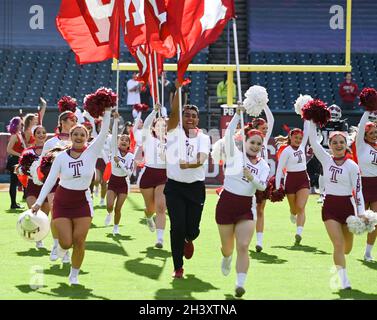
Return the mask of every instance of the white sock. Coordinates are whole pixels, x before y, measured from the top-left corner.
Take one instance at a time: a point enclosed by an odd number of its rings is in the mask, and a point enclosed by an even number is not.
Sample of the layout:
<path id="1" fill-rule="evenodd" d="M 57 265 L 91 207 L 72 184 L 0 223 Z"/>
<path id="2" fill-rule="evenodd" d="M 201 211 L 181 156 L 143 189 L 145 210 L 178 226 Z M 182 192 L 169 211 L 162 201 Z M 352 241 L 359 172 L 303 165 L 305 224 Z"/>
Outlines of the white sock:
<path id="1" fill-rule="evenodd" d="M 257 245 L 261 246 L 262 248 L 263 238 L 263 232 L 258 232 L 256 233 L 257 241 Z"/>
<path id="2" fill-rule="evenodd" d="M 59 257 L 63 258 L 67 252 L 68 250 L 61 248 L 60 244 L 58 244 L 57 249 L 57 253 L 58 257 Z"/>
<path id="3" fill-rule="evenodd" d="M 72 276 L 73 277 L 78 277 L 80 270 L 81 269 L 76 269 L 72 267 L 71 266 L 70 277 Z"/>
<path id="4" fill-rule="evenodd" d="M 338 270 L 338 274 L 340 278 L 342 287 L 343 289 L 347 287 L 349 287 L 351 286 L 349 280 L 347 276 L 347 273 L 345 268 L 341 268 L 339 269 Z"/>
<path id="5" fill-rule="evenodd" d="M 367 244 L 366 246 L 365 255 L 367 256 L 371 256 L 371 252 L 373 248 L 373 245 L 371 245 Z"/>
<path id="6" fill-rule="evenodd" d="M 236 286 L 239 287 L 244 287 L 244 286 L 246 279 L 247 274 L 245 273 L 237 273 L 237 279 Z"/>
<path id="7" fill-rule="evenodd" d="M 304 226 L 303 228 L 303 226 L 298 226 L 297 229 L 296 234 L 301 236 L 303 231 Z"/>
<path id="8" fill-rule="evenodd" d="M 118 229 L 119 227 L 119 225 L 114 225 L 114 229 Z"/>
<path id="9" fill-rule="evenodd" d="M 164 229 L 158 229 L 156 230 L 157 232 L 157 237 L 158 241 L 163 242 L 164 234 Z"/>
<path id="10" fill-rule="evenodd" d="M 53 240 L 54 242 L 53 246 L 56 247 L 57 247 L 59 242 L 57 241 L 59 240 L 54 238 Z"/>
<path id="11" fill-rule="evenodd" d="M 223 256 L 224 261 L 227 263 L 231 262 L 232 258 L 232 255 L 231 255 L 227 257 Z M 244 273 L 239 273 L 242 274 Z M 238 273 L 237 275 L 239 275 Z"/>
<path id="12" fill-rule="evenodd" d="M 101 200 L 99 201 L 104 202 L 105 200 L 105 198 L 101 198 Z"/>
<path id="13" fill-rule="evenodd" d="M 324 176 L 322 175 L 320 175 L 318 181 L 320 193 L 321 196 L 323 196 L 324 192 Z"/>

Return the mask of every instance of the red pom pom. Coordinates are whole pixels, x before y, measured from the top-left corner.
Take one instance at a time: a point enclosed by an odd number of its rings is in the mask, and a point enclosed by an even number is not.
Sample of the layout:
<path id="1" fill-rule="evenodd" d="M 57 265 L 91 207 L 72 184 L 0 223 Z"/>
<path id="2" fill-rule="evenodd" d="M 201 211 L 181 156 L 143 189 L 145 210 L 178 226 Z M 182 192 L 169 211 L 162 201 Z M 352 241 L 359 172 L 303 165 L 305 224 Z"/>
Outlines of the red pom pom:
<path id="1" fill-rule="evenodd" d="M 54 148 L 49 151 L 47 153 L 41 160 L 41 163 L 37 170 L 38 178 L 41 182 L 45 182 L 47 178 L 54 160 L 58 154 L 59 153 L 64 150 L 68 148 L 66 147 L 64 148 L 58 147 Z"/>
<path id="2" fill-rule="evenodd" d="M 308 120 L 314 120 L 312 121 L 321 127 L 322 127 L 330 120 L 331 116 L 331 114 L 327 107 L 327 106 L 322 100 L 318 99 L 314 99 L 305 104 L 303 108 L 302 109 L 302 115 L 303 119 Z"/>
<path id="3" fill-rule="evenodd" d="M 360 100 L 359 105 L 364 107 L 367 111 L 376 111 L 377 109 L 377 91 L 373 88 L 364 88 L 361 92 L 359 96 Z"/>
<path id="4" fill-rule="evenodd" d="M 150 107 L 146 104 L 136 104 L 132 107 L 138 112 L 147 112 L 149 108 Z"/>
<path id="5" fill-rule="evenodd" d="M 106 108 L 113 107 L 116 105 L 117 95 L 110 89 L 102 87 L 97 90 L 96 92 L 85 96 L 84 101 L 84 109 L 94 118 L 98 118 L 103 115 Z"/>
<path id="6" fill-rule="evenodd" d="M 61 113 L 67 111 L 75 112 L 76 110 L 77 104 L 78 106 L 76 99 L 69 96 L 64 96 L 58 101 L 58 105 L 59 113 Z"/>
<path id="7" fill-rule="evenodd" d="M 276 202 L 283 201 L 285 194 L 282 183 L 281 185 L 280 183 L 280 188 L 278 189 L 275 188 L 275 176 L 273 176 L 269 179 L 267 187 L 269 199 L 272 201 L 270 202 Z"/>
<path id="8" fill-rule="evenodd" d="M 32 163 L 38 159 L 38 156 L 33 152 L 29 149 L 26 149 L 22 154 L 19 160 L 17 171 L 22 173 L 24 175 L 30 176 L 30 172 L 29 171 L 32 164 Z"/>

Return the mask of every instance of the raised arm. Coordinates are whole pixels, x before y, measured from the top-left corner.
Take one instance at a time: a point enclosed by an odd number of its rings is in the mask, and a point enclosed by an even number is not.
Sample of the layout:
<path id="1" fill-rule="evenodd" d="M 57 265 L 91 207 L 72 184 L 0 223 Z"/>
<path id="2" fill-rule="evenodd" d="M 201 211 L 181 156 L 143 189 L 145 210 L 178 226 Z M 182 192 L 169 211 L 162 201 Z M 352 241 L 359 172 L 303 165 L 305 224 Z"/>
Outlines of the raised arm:
<path id="1" fill-rule="evenodd" d="M 358 127 L 358 133 L 357 133 L 355 142 L 357 147 L 359 147 L 364 144 L 365 144 L 364 138 L 365 134 L 365 126 L 368 121 L 370 114 L 370 112 L 366 110 L 360 120 Z"/>
<path id="2" fill-rule="evenodd" d="M 111 151 L 112 157 L 116 156 L 117 152 L 116 153 L 117 147 L 118 129 L 118 123 L 119 119 L 115 118 L 113 124 L 112 130 L 111 143 L 110 149 Z"/>
<path id="3" fill-rule="evenodd" d="M 181 83 L 180 85 L 178 81 L 175 82 L 176 90 L 171 106 L 171 110 L 167 126 L 167 131 L 169 131 L 173 130 L 178 126 L 179 120 L 179 87 L 181 87 Z"/>
<path id="4" fill-rule="evenodd" d="M 275 187 L 278 191 L 279 188 L 280 190 L 281 180 L 283 176 L 283 170 L 286 166 L 288 159 L 289 155 L 287 151 L 287 149 L 285 149 L 281 154 L 279 159 L 278 161 L 278 165 L 276 170 L 275 183 Z"/>
<path id="5" fill-rule="evenodd" d="M 158 112 L 154 109 L 148 116 L 145 120 L 143 125 L 142 134 L 142 139 L 143 143 L 145 142 L 147 138 L 150 134 L 150 129 L 152 125 L 154 119 L 155 119 L 157 113 Z"/>
<path id="6" fill-rule="evenodd" d="M 310 127 L 310 123 L 308 121 L 304 121 L 303 133 L 303 137 L 300 147 L 305 149 L 306 146 L 308 142 Z"/>
<path id="7" fill-rule="evenodd" d="M 267 144 L 271 136 L 273 130 L 274 124 L 274 117 L 269 107 L 266 104 L 266 107 L 264 109 L 265 114 L 267 119 L 268 129 L 268 130 L 264 139 L 264 142 L 265 140 Z"/>
<path id="8" fill-rule="evenodd" d="M 38 119 L 38 123 L 42 125 L 43 121 L 43 120 L 47 106 L 47 103 L 44 98 L 40 97 L 39 101 L 40 111 L 39 109 Z"/>
<path id="9" fill-rule="evenodd" d="M 353 189 L 355 192 L 355 196 L 354 194 L 357 210 L 357 214 L 359 215 L 364 213 L 365 211 L 365 207 L 364 200 L 362 192 L 361 177 L 359 169 L 355 164 L 355 169 L 351 171 L 350 175 L 350 179 L 352 184 Z"/>
<path id="10" fill-rule="evenodd" d="M 318 160 L 323 163 L 329 160 L 331 157 L 323 148 L 319 143 L 317 139 L 316 125 L 313 121 L 309 121 L 305 120 L 305 125 L 303 126 L 307 126 L 307 123 L 309 123 L 309 140 L 312 147 L 314 153 Z"/>
<path id="11" fill-rule="evenodd" d="M 236 145 L 235 147 L 234 137 L 237 126 L 240 121 L 240 116 L 237 112 L 233 117 L 227 128 L 225 132 L 224 139 L 225 149 L 225 153 L 228 157 L 232 157 L 234 156 Z"/>
<path id="12" fill-rule="evenodd" d="M 95 153 L 97 155 L 99 154 L 104 146 L 107 137 L 110 124 L 110 119 L 111 113 L 110 109 L 107 109 L 104 114 L 100 132 L 98 135 L 90 145 L 87 150 L 88 151 Z"/>

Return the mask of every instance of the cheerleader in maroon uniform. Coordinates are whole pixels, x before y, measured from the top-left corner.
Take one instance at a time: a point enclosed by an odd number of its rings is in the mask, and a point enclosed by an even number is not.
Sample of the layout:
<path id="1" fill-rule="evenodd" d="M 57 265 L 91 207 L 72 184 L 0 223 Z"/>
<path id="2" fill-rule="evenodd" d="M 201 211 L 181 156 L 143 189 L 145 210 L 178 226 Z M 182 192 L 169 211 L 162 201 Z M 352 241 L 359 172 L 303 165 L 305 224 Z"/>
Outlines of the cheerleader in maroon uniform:
<path id="1" fill-rule="evenodd" d="M 128 195 L 128 188 L 127 177 L 131 176 L 133 169 L 134 155 L 130 151 L 130 139 L 128 135 L 123 134 L 118 137 L 118 117 L 114 121 L 112 132 L 111 149 L 111 175 L 108 183 L 107 194 L 107 209 L 108 213 L 105 219 L 105 225 L 110 225 L 113 215 L 113 211 L 115 212 L 114 217 L 113 235 L 119 235 L 119 225 L 121 217 L 121 213 L 122 207 Z"/>
<path id="2" fill-rule="evenodd" d="M 327 232 L 332 242 L 334 250 L 333 255 L 334 262 L 338 270 L 339 276 L 341 280 L 342 289 L 350 289 L 351 286 L 347 276 L 345 254 L 351 253 L 353 242 L 353 235 L 348 229 L 346 221 L 349 216 L 363 214 L 365 210 L 361 185 L 360 170 L 356 163 L 346 155 L 347 145 L 347 137 L 345 133 L 338 131 L 332 132 L 329 137 L 329 145 L 332 155 L 331 157 L 317 141 L 316 125 L 312 122 L 304 121 L 310 125 L 310 143 L 313 149 L 315 155 L 321 163 L 323 168 L 325 189 L 325 198 L 322 209 L 322 219 L 325 224 Z"/>
<path id="3" fill-rule="evenodd" d="M 237 124 L 240 120 L 239 112 L 244 108 L 237 108 L 237 113 L 233 118 L 228 127 L 225 134 L 225 148 L 227 156 L 225 172 L 224 189 L 220 196 L 216 209 L 216 220 L 218 227 L 222 245 L 221 249 L 223 257 L 221 268 L 224 275 L 226 276 L 230 273 L 231 267 L 232 254 L 234 249 L 234 240 L 236 240 L 237 258 L 236 266 L 237 278 L 235 293 L 236 291 L 236 297 L 241 297 L 245 292 L 244 286 L 249 266 L 249 261 L 248 248 L 255 228 L 256 210 L 256 203 L 254 197 L 256 190 L 265 191 L 270 168 L 264 159 L 258 156 L 263 146 L 263 134 L 258 130 L 247 128 L 245 130 L 246 139 L 245 143 L 246 151 L 246 162 L 244 165 L 243 155 L 241 151 L 236 147 L 233 136 Z"/>
<path id="4" fill-rule="evenodd" d="M 163 117 L 156 118 L 160 106 L 156 106 L 145 120 L 142 134 L 145 165 L 140 179 L 139 186 L 145 202 L 145 213 L 148 226 L 151 232 L 157 231 L 157 241 L 155 246 L 158 248 L 163 248 L 163 238 L 166 221 L 166 203 L 165 196 L 163 192 L 167 178 L 166 173 L 166 161 L 165 157 L 166 151 L 166 123 Z M 156 212 L 156 222 L 153 221 L 153 216 Z"/>
<path id="5" fill-rule="evenodd" d="M 297 226 L 295 238 L 295 244 L 299 245 L 302 239 L 302 233 L 305 222 L 305 207 L 309 196 L 310 184 L 308 175 L 306 169 L 306 146 L 308 139 L 308 123 L 306 128 L 304 125 L 304 131 L 297 128 L 290 131 L 288 137 L 287 144 L 280 147 L 281 151 L 276 172 L 276 189 L 279 189 L 284 170 L 286 173 L 284 181 L 284 187 L 289 203 L 291 215 L 291 222 L 296 224 Z M 275 140 L 279 140 L 278 136 Z"/>
<path id="6" fill-rule="evenodd" d="M 70 132 L 70 136 L 72 143 L 72 147 L 58 154 L 55 159 L 35 205 L 32 208 L 33 212 L 38 211 L 48 194 L 54 186 L 59 176 L 60 177 L 59 184 L 56 190 L 53 202 L 54 204 L 52 214 L 54 226 L 58 232 L 59 242 L 57 252 L 59 257 L 64 257 L 69 249 L 73 247 L 71 270 L 69 277 L 70 284 L 79 284 L 78 277 L 85 253 L 85 241 L 92 219 L 94 213 L 89 188 L 95 168 L 95 161 L 93 161 L 103 148 L 108 133 L 108 129 L 110 122 L 110 108 L 106 108 L 104 116 L 104 124 L 97 138 L 87 147 L 87 143 L 89 136 L 88 132 L 84 126 L 78 125 L 72 128 Z"/>
<path id="7" fill-rule="evenodd" d="M 371 112 L 366 111 L 361 118 L 359 125 L 359 129 L 355 140 L 357 153 L 358 163 L 361 171 L 361 175 L 363 190 L 363 195 L 365 203 L 365 208 L 377 212 L 377 125 L 373 122 L 367 122 Z M 377 234 L 377 229 L 372 232 L 368 233 L 365 253 L 363 258 L 367 261 L 373 261 L 371 253 Z"/>

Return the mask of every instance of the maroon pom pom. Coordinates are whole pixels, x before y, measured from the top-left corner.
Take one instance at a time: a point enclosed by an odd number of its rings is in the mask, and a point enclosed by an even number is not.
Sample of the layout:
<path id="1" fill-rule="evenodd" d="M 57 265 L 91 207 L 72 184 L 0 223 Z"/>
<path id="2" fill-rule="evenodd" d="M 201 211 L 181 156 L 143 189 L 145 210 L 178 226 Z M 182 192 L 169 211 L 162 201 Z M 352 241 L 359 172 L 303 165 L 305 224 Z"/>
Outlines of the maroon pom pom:
<path id="1" fill-rule="evenodd" d="M 268 183 L 267 188 L 269 196 L 270 201 L 272 202 L 276 202 L 283 201 L 285 194 L 282 183 L 281 185 L 280 183 L 280 188 L 278 189 L 275 188 L 275 176 L 273 176 L 269 179 Z"/>
<path id="2" fill-rule="evenodd" d="M 372 112 L 377 110 L 377 91 L 373 88 L 364 88 L 361 92 L 359 96 L 360 100 L 359 105 L 364 107 L 367 111 L 371 111 Z"/>
<path id="3" fill-rule="evenodd" d="M 147 112 L 149 108 L 150 107 L 146 104 L 136 104 L 132 107 L 138 112 Z"/>
<path id="4" fill-rule="evenodd" d="M 22 154 L 19 160 L 19 162 L 16 170 L 17 170 L 18 173 L 22 173 L 22 174 L 30 176 L 30 171 L 29 171 L 32 164 L 32 163 L 38 159 L 38 157 L 35 153 L 30 150 L 26 149 Z"/>
<path id="5" fill-rule="evenodd" d="M 61 113 L 67 111 L 75 112 L 76 110 L 77 104 L 78 106 L 76 99 L 69 96 L 64 96 L 58 101 L 58 105 L 59 113 Z"/>
<path id="6" fill-rule="evenodd" d="M 54 160 L 55 160 L 56 156 L 62 151 L 67 149 L 67 147 L 63 148 L 61 147 L 57 147 L 48 151 L 46 155 L 42 157 L 41 162 L 39 168 L 38 177 L 41 182 L 45 182 L 47 178 Z M 40 172 L 41 174 L 40 176 L 39 174 Z"/>
<path id="7" fill-rule="evenodd" d="M 106 108 L 113 107 L 116 105 L 117 95 L 110 89 L 102 87 L 97 90 L 96 92 L 85 96 L 84 101 L 84 109 L 94 118 L 98 118 L 103 115 Z"/>
<path id="8" fill-rule="evenodd" d="M 322 100 L 318 99 L 314 99 L 305 104 L 303 108 L 302 109 L 302 115 L 303 119 L 308 120 L 314 120 L 312 121 L 321 127 L 322 127 L 330 120 L 331 116 L 331 114 L 327 107 L 327 106 Z"/>

